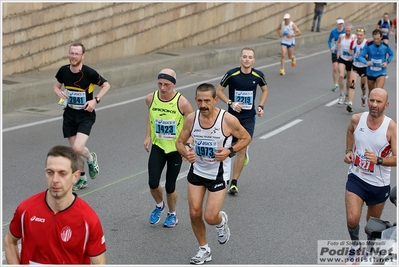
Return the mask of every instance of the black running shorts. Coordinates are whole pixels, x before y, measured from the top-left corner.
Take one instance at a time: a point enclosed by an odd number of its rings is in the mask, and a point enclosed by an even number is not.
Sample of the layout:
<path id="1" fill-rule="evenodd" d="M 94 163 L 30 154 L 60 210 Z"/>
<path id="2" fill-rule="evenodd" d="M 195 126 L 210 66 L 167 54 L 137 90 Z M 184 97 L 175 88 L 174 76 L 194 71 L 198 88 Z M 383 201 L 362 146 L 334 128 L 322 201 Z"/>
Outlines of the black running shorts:
<path id="1" fill-rule="evenodd" d="M 96 119 L 96 115 L 95 111 L 90 112 L 83 110 L 75 110 L 67 106 L 63 114 L 63 134 L 65 139 L 69 137 L 74 136 L 79 132 L 85 134 L 89 136 L 93 125 Z"/>

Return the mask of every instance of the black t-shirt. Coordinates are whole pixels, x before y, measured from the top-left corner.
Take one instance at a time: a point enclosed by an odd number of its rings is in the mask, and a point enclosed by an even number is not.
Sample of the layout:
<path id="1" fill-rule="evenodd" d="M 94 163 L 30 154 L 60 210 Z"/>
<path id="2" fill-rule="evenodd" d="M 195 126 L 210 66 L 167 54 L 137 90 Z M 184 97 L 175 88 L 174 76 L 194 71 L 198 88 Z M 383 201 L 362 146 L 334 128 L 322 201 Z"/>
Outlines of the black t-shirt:
<path id="1" fill-rule="evenodd" d="M 77 73 L 73 73 L 70 69 L 70 64 L 61 67 L 55 76 L 58 82 L 64 84 L 65 89 L 68 89 L 69 97 L 68 104 L 83 105 L 88 101 L 92 100 L 93 98 L 94 85 L 102 86 L 107 80 L 101 76 L 98 72 L 91 68 L 85 65 L 82 65 L 82 69 Z M 82 93 L 85 92 L 85 94 Z"/>
<path id="2" fill-rule="evenodd" d="M 229 86 L 229 98 L 234 102 L 242 102 L 243 110 L 239 113 L 235 111 L 230 107 L 228 108 L 228 112 L 241 119 L 251 117 L 256 115 L 256 112 L 254 102 L 256 98 L 257 86 L 263 87 L 261 86 L 267 85 L 265 77 L 263 72 L 253 68 L 249 74 L 245 74 L 241 72 L 241 68 L 237 67 L 228 71 L 223 77 L 220 83 L 221 86 L 225 87 Z"/>

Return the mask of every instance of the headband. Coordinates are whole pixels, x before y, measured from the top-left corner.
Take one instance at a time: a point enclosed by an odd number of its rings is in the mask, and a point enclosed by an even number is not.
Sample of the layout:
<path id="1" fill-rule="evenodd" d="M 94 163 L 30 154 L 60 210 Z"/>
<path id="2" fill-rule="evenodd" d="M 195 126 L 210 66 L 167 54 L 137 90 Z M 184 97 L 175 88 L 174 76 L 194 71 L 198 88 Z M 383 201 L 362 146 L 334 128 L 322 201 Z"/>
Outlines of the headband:
<path id="1" fill-rule="evenodd" d="M 159 73 L 158 75 L 158 79 L 162 79 L 160 78 L 168 80 L 174 84 L 176 84 L 176 79 L 172 76 L 168 74 L 163 73 Z"/>

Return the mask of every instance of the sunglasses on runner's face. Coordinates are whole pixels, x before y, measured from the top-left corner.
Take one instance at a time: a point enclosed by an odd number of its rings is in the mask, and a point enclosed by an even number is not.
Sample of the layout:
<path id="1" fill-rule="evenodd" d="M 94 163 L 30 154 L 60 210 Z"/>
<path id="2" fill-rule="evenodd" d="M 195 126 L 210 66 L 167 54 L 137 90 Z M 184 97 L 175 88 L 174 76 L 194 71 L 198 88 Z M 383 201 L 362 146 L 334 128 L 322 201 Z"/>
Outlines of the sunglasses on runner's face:
<path id="1" fill-rule="evenodd" d="M 365 30 L 361 28 L 356 31 L 360 32 L 365 32 Z"/>

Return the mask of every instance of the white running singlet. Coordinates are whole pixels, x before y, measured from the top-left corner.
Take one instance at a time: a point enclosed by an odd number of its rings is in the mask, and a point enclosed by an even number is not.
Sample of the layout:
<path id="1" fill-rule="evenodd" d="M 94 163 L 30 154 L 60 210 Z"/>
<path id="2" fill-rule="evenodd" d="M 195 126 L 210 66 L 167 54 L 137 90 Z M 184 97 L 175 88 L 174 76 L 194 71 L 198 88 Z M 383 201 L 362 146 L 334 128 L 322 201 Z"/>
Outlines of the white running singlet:
<path id="1" fill-rule="evenodd" d="M 350 38 L 348 40 L 345 36 L 345 33 L 344 33 L 340 35 L 341 42 L 340 40 L 340 56 L 343 60 L 348 61 L 351 55 L 349 51 L 351 42 L 356 38 L 356 34 L 352 34 Z"/>
<path id="2" fill-rule="evenodd" d="M 376 165 L 366 160 L 365 153 L 366 149 L 373 151 L 377 156 L 384 158 L 392 155 L 391 145 L 389 143 L 386 137 L 388 127 L 391 120 L 389 117 L 385 116 L 384 120 L 380 127 L 376 130 L 371 130 L 367 125 L 367 117 L 370 112 L 364 112 L 361 116 L 360 120 L 354 132 L 354 139 L 355 141 L 353 151 L 353 157 L 354 155 L 353 163 L 350 165 L 348 173 L 352 173 L 364 181 L 374 186 L 381 187 L 386 186 L 390 184 L 390 179 L 391 167 Z"/>
<path id="3" fill-rule="evenodd" d="M 282 22 L 281 29 L 282 35 L 282 39 L 281 43 L 284 44 L 291 45 L 295 45 L 295 39 L 294 37 L 288 38 L 287 35 L 290 34 L 294 34 L 293 26 L 291 26 L 295 23 L 292 21 L 287 25 L 285 25 L 285 22 Z"/>
<path id="4" fill-rule="evenodd" d="M 220 162 L 215 159 L 215 155 L 217 148 L 223 147 L 227 148 L 231 147 L 232 135 L 228 136 L 225 136 L 222 129 L 222 122 L 226 111 L 221 108 L 215 122 L 211 127 L 206 129 L 201 127 L 199 119 L 200 113 L 198 109 L 195 115 L 193 127 L 191 133 L 194 143 L 194 147 L 196 154 L 196 160 L 193 164 L 193 170 L 194 174 L 207 179 L 216 180 L 217 176 L 223 175 L 223 180 L 227 182 L 230 178 L 231 162 L 231 158 L 227 157 L 223 162 Z"/>
<path id="5" fill-rule="evenodd" d="M 360 44 L 358 44 L 358 39 L 356 39 L 352 41 L 350 45 L 350 49 L 354 51 L 353 61 L 353 65 L 359 68 L 363 68 L 367 67 L 367 65 L 359 61 L 358 62 L 358 57 L 360 53 L 360 51 L 368 41 L 367 39 L 364 39 L 362 43 Z"/>

